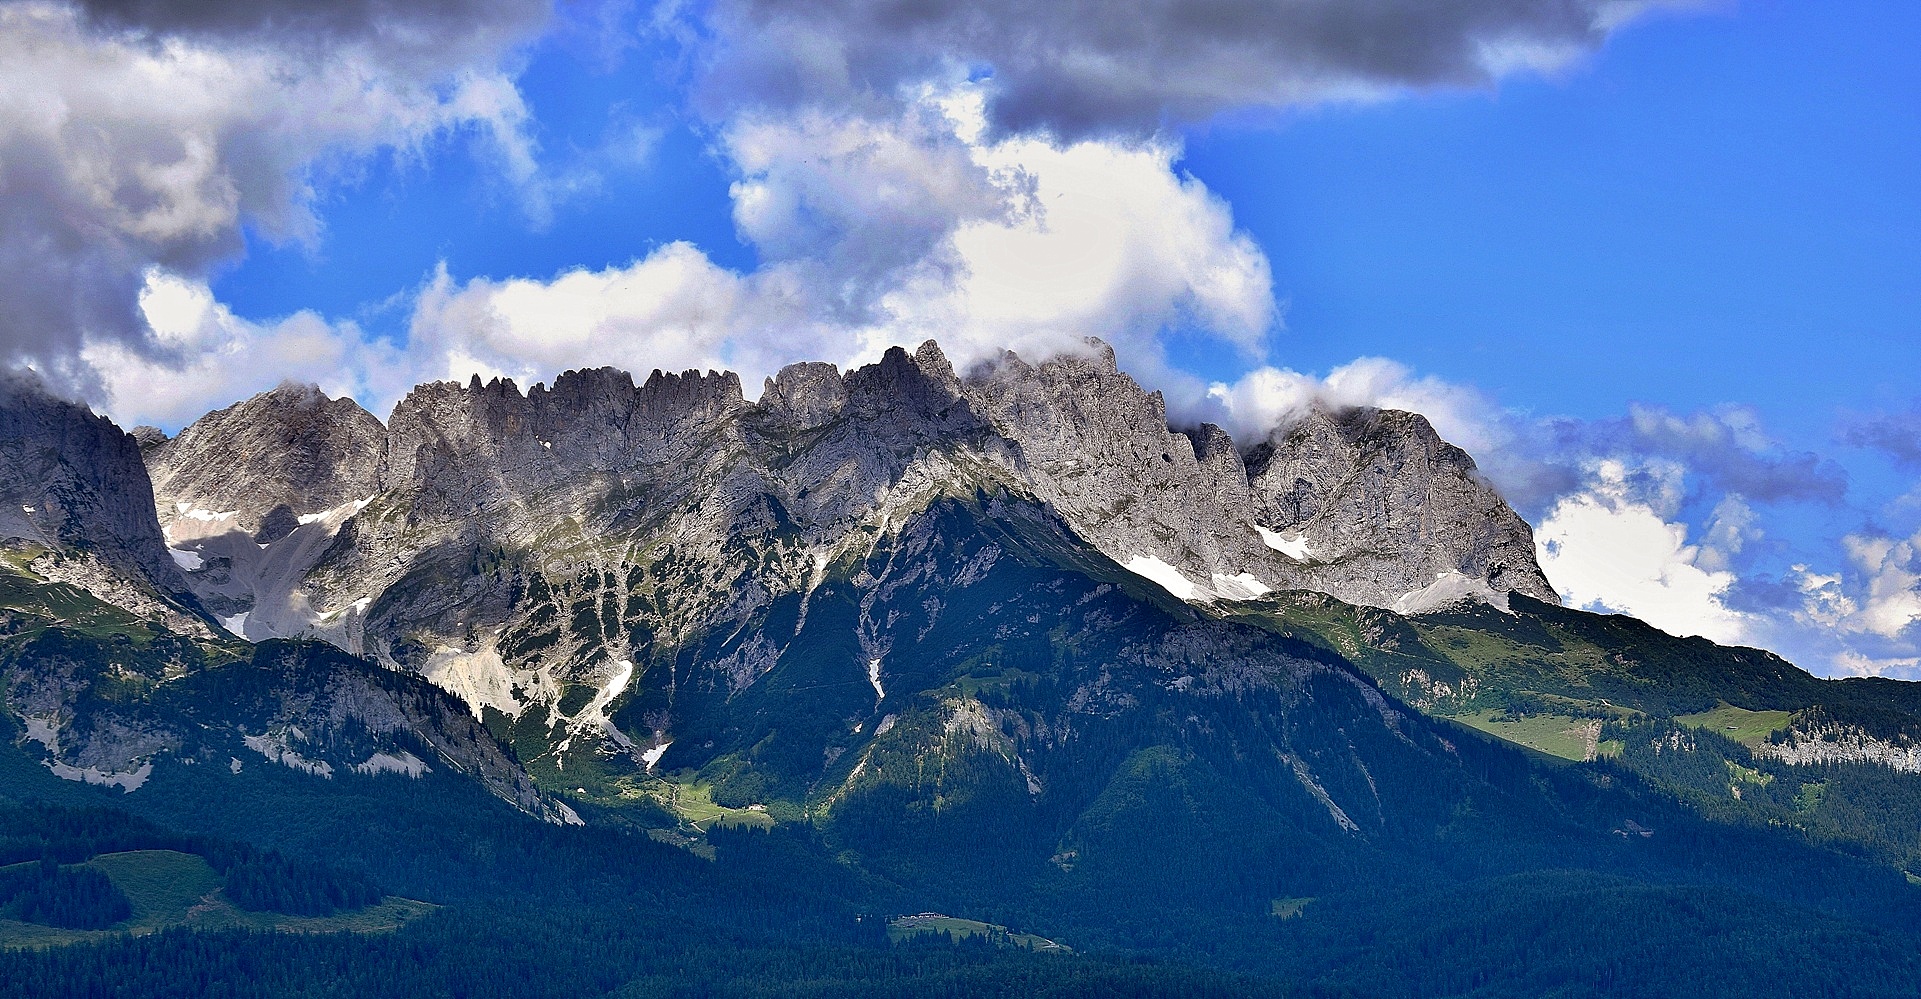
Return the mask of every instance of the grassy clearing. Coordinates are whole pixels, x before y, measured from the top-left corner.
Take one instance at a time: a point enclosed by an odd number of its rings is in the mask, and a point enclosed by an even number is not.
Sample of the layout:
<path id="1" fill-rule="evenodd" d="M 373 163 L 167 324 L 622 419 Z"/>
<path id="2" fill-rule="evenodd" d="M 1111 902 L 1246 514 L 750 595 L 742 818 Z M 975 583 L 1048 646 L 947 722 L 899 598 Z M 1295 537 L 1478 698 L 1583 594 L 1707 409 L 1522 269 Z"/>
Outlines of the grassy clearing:
<path id="1" fill-rule="evenodd" d="M 982 936 L 999 945 L 1024 949 L 1036 952 L 1072 953 L 1070 948 L 1049 939 L 1032 934 L 1010 932 L 1005 926 L 933 913 L 924 913 L 914 915 L 898 916 L 889 920 L 888 936 L 892 943 L 922 935 L 945 934 L 957 939 Z"/>
<path id="2" fill-rule="evenodd" d="M 1575 762 L 1587 762 L 1599 757 L 1613 757 L 1625 748 L 1616 740 L 1602 741 L 1598 739 L 1600 724 L 1599 720 L 1554 714 L 1542 714 L 1514 717 L 1501 712 L 1484 710 L 1470 714 L 1448 716 L 1451 720 L 1508 742 L 1548 755 Z"/>
<path id="3" fill-rule="evenodd" d="M 1474 628 L 1416 620 L 1423 643 L 1478 679 L 1485 690 L 1533 690 L 1544 686 L 1576 691 L 1589 690 L 1594 676 L 1618 671 L 1601 648 L 1566 635 L 1557 635 L 1562 647 L 1552 650 L 1505 635 Z"/>
<path id="4" fill-rule="evenodd" d="M 1788 711 L 1753 711 L 1724 704 L 1707 712 L 1678 716 L 1674 720 L 1687 726 L 1711 730 L 1750 747 L 1762 745 L 1772 733 L 1788 729 L 1791 716 Z"/>
<path id="5" fill-rule="evenodd" d="M 109 930 L 80 931 L 0 919 L 0 948 L 45 947 L 98 940 L 120 934 L 142 935 L 177 926 L 205 929 L 243 928 L 314 933 L 349 932 L 389 932 L 437 908 L 432 904 L 390 896 L 380 903 L 355 912 L 318 917 L 252 912 L 237 908 L 223 896 L 220 876 L 201 857 L 172 851 L 150 850 L 100 855 L 85 864 L 106 874 L 129 900 L 134 914 L 125 922 Z"/>
<path id="6" fill-rule="evenodd" d="M 133 908 L 131 927 L 154 928 L 188 922 L 191 916 L 204 914 L 215 903 L 209 900 L 221 887 L 222 879 L 201 857 L 166 850 L 147 850 L 101 855 L 86 864 L 104 872 L 127 897 Z"/>
<path id="7" fill-rule="evenodd" d="M 700 782 L 681 783 L 658 781 L 649 785 L 657 799 L 685 823 L 705 832 L 719 826 L 729 827 L 772 828 L 776 823 L 763 807 L 732 808 L 713 801 L 711 786 Z"/>

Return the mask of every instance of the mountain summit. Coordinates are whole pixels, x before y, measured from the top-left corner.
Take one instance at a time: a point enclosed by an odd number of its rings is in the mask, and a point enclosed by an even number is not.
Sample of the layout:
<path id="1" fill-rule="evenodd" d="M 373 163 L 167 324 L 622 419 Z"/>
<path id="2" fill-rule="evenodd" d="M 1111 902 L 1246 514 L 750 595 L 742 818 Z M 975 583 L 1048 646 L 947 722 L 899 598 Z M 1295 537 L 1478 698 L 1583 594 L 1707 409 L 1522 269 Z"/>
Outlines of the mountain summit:
<path id="1" fill-rule="evenodd" d="M 1172 430 L 1161 399 L 1119 371 L 1104 343 L 1033 364 L 1011 353 L 961 377 L 931 341 L 912 354 L 894 348 L 878 363 L 842 374 L 829 364 L 796 363 L 768 380 L 758 403 L 747 403 L 733 374 L 655 373 L 641 386 L 613 369 L 571 372 L 524 395 L 510 380 L 421 386 L 402 401 L 385 427 L 349 400 L 330 400 L 311 387 L 285 386 L 206 417 L 145 453 L 169 537 L 211 566 L 195 575 L 202 597 L 232 612 L 306 595 L 307 618 L 271 610 L 253 618 L 254 638 L 301 633 L 356 600 L 374 600 L 431 548 L 437 531 L 466 524 L 537 560 L 546 553 L 503 504 L 525 511 L 548 503 L 554 491 L 597 501 L 564 512 L 605 519 L 586 533 L 630 530 L 679 502 L 701 510 L 700 518 L 660 530 L 699 533 L 720 545 L 755 511 L 777 511 L 798 530 L 802 559 L 831 557 L 859 526 L 876 530 L 911 493 L 992 485 L 1048 503 L 1089 544 L 1184 601 L 1246 598 L 1279 589 L 1315 589 L 1353 603 L 1414 611 L 1471 595 L 1499 604 L 1508 590 L 1555 599 L 1533 558 L 1531 531 L 1459 452 L 1417 415 L 1373 410 L 1313 410 L 1261 441 L 1237 444 L 1216 426 Z M 330 592 L 328 563 L 354 561 L 364 530 L 321 560 L 271 572 L 261 593 L 232 584 L 301 526 L 324 520 L 330 534 L 356 502 L 406 514 L 407 531 L 386 538 L 385 574 L 350 594 Z"/>

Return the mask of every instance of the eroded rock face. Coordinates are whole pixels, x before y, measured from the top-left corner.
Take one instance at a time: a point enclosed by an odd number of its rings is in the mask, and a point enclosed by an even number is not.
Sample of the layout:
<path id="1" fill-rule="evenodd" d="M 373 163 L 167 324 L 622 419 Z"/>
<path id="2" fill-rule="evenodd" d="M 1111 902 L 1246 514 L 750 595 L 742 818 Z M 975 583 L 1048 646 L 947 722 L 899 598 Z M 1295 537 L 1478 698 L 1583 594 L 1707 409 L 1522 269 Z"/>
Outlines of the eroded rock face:
<path id="1" fill-rule="evenodd" d="M 1517 591 L 1548 601 L 1558 600 L 1537 564 L 1531 529 L 1479 474 L 1471 456 L 1442 440 L 1423 416 L 1358 407 L 1338 413 L 1316 408 L 1251 450 L 1246 461 L 1262 525 L 1300 545 L 1319 589 L 1354 603 L 1386 607 L 1451 575 L 1485 583 L 1496 592 Z"/>
<path id="2" fill-rule="evenodd" d="M 1266 589 L 1310 585 L 1291 562 L 1264 545 L 1254 526 L 1255 505 L 1240 461 L 1223 431 L 1210 427 L 1197 432 L 1197 439 L 1169 429 L 1163 400 L 1117 370 L 1112 350 L 1099 343 L 1084 354 L 1065 354 L 1035 366 L 1010 353 L 969 380 L 968 392 L 979 401 L 998 432 L 1017 447 L 1014 474 L 1100 550 L 1123 565 L 1145 566 L 1148 559 L 1177 571 L 1192 589 L 1176 596 L 1253 596 Z"/>
<path id="3" fill-rule="evenodd" d="M 1316 589 L 1350 601 L 1407 610 L 1474 597 L 1498 602 L 1507 588 L 1552 598 L 1533 561 L 1529 531 L 1474 472 L 1472 461 L 1408 413 L 1318 414 L 1248 451 L 1215 426 L 1170 430 L 1163 401 L 1118 370 L 1105 344 L 1035 363 L 1011 354 L 962 376 L 931 342 L 849 372 L 815 362 L 782 369 L 750 404 L 732 373 L 656 371 L 641 384 L 613 368 L 571 372 L 525 393 L 509 379 L 420 385 L 398 405 L 386 428 L 351 406 L 287 387 L 206 419 L 148 454 L 186 503 L 229 504 L 236 522 L 224 535 L 182 539 L 189 517 L 177 514 L 172 527 L 202 599 L 246 638 L 314 636 L 458 691 L 473 711 L 549 720 L 554 731 L 606 736 L 630 750 L 648 740 L 615 727 L 608 710 L 629 678 L 672 659 L 671 690 L 737 696 L 780 660 L 788 643 L 821 609 L 813 595 L 938 501 L 999 494 L 1038 500 L 1098 554 L 1186 601 L 1239 600 L 1282 589 Z M 895 624 L 856 606 L 853 655 L 870 664 L 876 692 L 891 669 Z M 214 454 L 248 466 L 239 482 L 300 475 L 299 486 L 216 489 Z M 269 532 L 270 501 L 300 513 L 292 529 Z M 602 708 L 559 710 L 589 695 Z M 246 426 L 251 411 L 270 429 Z"/>
<path id="4" fill-rule="evenodd" d="M 1465 597 L 1497 601 L 1509 589 L 1553 599 L 1533 560 L 1532 535 L 1462 454 L 1411 413 L 1317 412 L 1246 451 L 1216 426 L 1170 430 L 1163 402 L 1120 371 L 1103 343 L 1034 364 L 1012 354 L 960 377 L 932 342 L 845 374 L 825 363 L 794 364 L 768 380 L 759 403 L 747 404 L 732 373 L 654 373 L 641 385 L 615 369 L 575 371 L 524 393 L 509 379 L 421 385 L 400 403 L 386 428 L 350 403 L 288 386 L 202 420 L 175 440 L 149 445 L 174 537 L 227 533 L 225 542 L 192 541 L 193 578 L 203 599 L 251 638 L 307 633 L 416 668 L 444 648 L 479 655 L 491 640 L 515 643 L 525 589 L 564 577 L 590 578 L 626 611 L 642 575 L 674 571 L 679 581 L 641 629 L 605 627 L 569 654 L 599 647 L 612 662 L 642 645 L 712 626 L 813 586 L 826 565 L 938 496 L 1007 488 L 1047 503 L 1100 552 L 1186 600 L 1245 599 L 1278 589 L 1316 589 L 1353 602 L 1413 611 Z M 189 524 L 190 517 L 223 517 L 198 503 L 233 506 L 232 525 Z M 218 482 L 218 457 L 244 468 L 231 486 Z M 547 649 L 570 649 L 574 641 L 521 636 Z M 275 510 L 299 512 L 295 525 L 271 523 Z"/>
<path id="5" fill-rule="evenodd" d="M 855 707 L 876 711 L 928 661 L 937 629 L 963 611 L 994 635 L 1045 635 L 1070 577 L 1100 579 L 1085 637 L 1153 606 L 1182 620 L 1207 618 L 1177 601 L 1220 602 L 1303 588 L 1378 606 L 1501 596 L 1509 587 L 1548 597 L 1526 528 L 1460 454 L 1408 413 L 1317 413 L 1250 450 L 1216 427 L 1170 429 L 1163 401 L 1119 371 L 1104 344 L 1035 364 L 1012 354 L 962 375 L 932 342 L 845 373 L 822 363 L 787 367 L 749 404 L 732 373 L 656 371 L 641 384 L 612 368 L 572 372 L 525 392 L 507 379 L 418 386 L 382 425 L 350 402 L 287 386 L 201 420 L 174 439 L 117 437 L 99 444 L 137 462 L 142 445 L 160 482 L 158 535 L 152 494 L 142 495 L 147 562 L 175 563 L 228 630 L 250 639 L 317 638 L 453 693 L 465 714 L 432 722 L 442 734 L 486 718 L 555 756 L 590 751 L 650 768 L 669 744 L 765 695 L 763 679 L 785 662 L 855 691 L 820 731 L 842 728 Z M 291 766 L 410 766 L 487 751 L 365 745 L 367 760 L 323 760 L 301 733 L 334 717 L 263 715 L 248 747 Z M 309 707 L 348 704 L 355 724 L 380 734 L 385 701 L 372 689 L 334 680 Z M 1067 574 L 1034 576 L 1036 610 L 1018 612 L 1011 593 L 977 597 L 967 591 L 995 573 L 1047 564 Z M 140 759 L 172 751 L 124 733 L 89 745 L 121 748 L 84 764 L 121 780 Z M 918 543 L 934 523 L 1002 534 L 965 545 Z M 1091 711 L 1120 679 L 1094 667 L 1073 703 Z M 1244 682 L 1272 686 L 1282 675 L 1269 670 Z M 535 807 L 507 784 L 495 792 Z M 884 712 L 859 723 L 870 734 Z"/>
<path id="6" fill-rule="evenodd" d="M 396 773 L 415 778 L 442 768 L 467 777 L 529 814 L 557 824 L 580 821 L 566 806 L 539 792 L 520 765 L 457 700 L 418 678 L 390 672 L 315 643 L 266 643 L 241 658 L 169 635 L 136 649 L 62 631 L 45 631 L 0 656 L 0 684 L 5 705 L 50 770 L 62 778 L 138 791 L 157 766 L 184 764 L 238 771 L 250 766 L 285 766 L 325 780 L 347 772 Z"/>
<path id="7" fill-rule="evenodd" d="M 110 422 L 81 406 L 51 396 L 36 383 L 17 376 L 0 376 L 0 544 L 13 549 L 34 575 L 108 595 L 119 606 L 187 633 L 205 633 L 205 626 L 193 612 L 188 583 L 167 551 L 154 515 L 154 497 L 137 441 Z"/>
<path id="8" fill-rule="evenodd" d="M 269 543 L 291 532 L 302 516 L 315 514 L 373 494 L 386 431 L 380 422 L 350 398 L 331 399 L 314 386 L 287 384 L 203 417 L 170 441 L 156 431 L 142 439 L 162 526 L 212 515 L 232 514 L 217 526 L 253 536 L 257 543 Z M 177 533 L 190 536 L 187 523 Z"/>

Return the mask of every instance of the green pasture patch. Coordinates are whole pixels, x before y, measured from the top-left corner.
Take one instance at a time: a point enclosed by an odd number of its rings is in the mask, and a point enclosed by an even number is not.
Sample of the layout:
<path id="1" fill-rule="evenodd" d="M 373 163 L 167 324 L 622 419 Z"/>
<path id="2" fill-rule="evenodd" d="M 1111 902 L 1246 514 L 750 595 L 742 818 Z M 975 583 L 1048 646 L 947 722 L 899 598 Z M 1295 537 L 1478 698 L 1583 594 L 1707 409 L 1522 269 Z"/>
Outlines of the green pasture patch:
<path id="1" fill-rule="evenodd" d="M 1600 720 L 1556 714 L 1510 715 L 1504 712 L 1485 710 L 1469 714 L 1447 716 L 1451 720 L 1508 742 L 1551 756 L 1575 762 L 1585 762 L 1601 757 L 1617 756 L 1624 747 L 1616 740 L 1601 741 L 1598 737 L 1601 725 Z"/>
<path id="2" fill-rule="evenodd" d="M 1674 721 L 1687 726 L 1710 730 L 1752 748 L 1765 743 L 1771 734 L 1789 729 L 1791 715 L 1789 711 L 1754 711 L 1723 704 L 1709 711 L 1677 716 Z"/>
<path id="3" fill-rule="evenodd" d="M 143 850 L 99 855 L 83 865 L 102 871 L 128 899 L 133 915 L 121 924 L 106 930 L 73 930 L 0 919 L 0 948 L 35 948 L 101 940 L 119 934 L 143 935 L 167 928 L 223 929 L 238 928 L 307 933 L 359 932 L 368 933 L 390 932 L 438 907 L 429 903 L 391 896 L 360 910 L 319 917 L 241 910 L 225 898 L 220 875 L 199 856 L 167 850 Z"/>

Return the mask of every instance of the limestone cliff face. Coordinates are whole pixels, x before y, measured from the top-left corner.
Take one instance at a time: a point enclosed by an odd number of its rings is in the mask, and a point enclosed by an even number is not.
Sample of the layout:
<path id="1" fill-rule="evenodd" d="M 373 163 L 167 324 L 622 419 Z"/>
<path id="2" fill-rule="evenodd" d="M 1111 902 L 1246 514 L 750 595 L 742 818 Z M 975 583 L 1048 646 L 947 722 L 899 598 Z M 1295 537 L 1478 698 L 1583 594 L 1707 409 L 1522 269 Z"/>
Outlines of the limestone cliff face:
<path id="1" fill-rule="evenodd" d="M 487 719 L 555 755 L 592 751 L 650 767 L 681 730 L 697 731 L 737 698 L 754 698 L 780 663 L 803 663 L 879 708 L 893 683 L 913 684 L 942 622 L 977 614 L 981 637 L 1045 633 L 1048 618 L 1002 593 L 978 598 L 968 590 L 995 570 L 1019 578 L 1045 563 L 1097 582 L 1100 620 L 1120 621 L 1144 600 L 1185 621 L 1212 617 L 1193 608 L 1302 589 L 1411 613 L 1474 597 L 1500 605 L 1510 589 L 1552 599 L 1533 558 L 1530 533 L 1462 454 L 1410 413 L 1316 412 L 1251 447 L 1216 427 L 1170 428 L 1163 400 L 1120 371 L 1104 344 L 1037 362 L 1012 355 L 960 374 L 932 342 L 847 372 L 816 362 L 782 369 L 750 403 L 733 373 L 656 371 L 641 383 L 614 369 L 574 371 L 526 391 L 507 379 L 419 385 L 383 424 L 349 401 L 288 385 L 202 419 L 176 437 L 123 435 L 95 417 L 17 415 L 4 473 L 18 508 L 61 509 L 68 521 L 20 522 L 42 535 L 108 553 L 141 579 L 187 586 L 230 632 L 252 640 L 314 637 L 450 692 L 472 720 Z M 130 736 L 119 759 L 64 764 L 116 774 L 162 751 Z M 379 695 L 341 686 L 328 701 L 379 715 Z M 260 740 L 321 723 L 262 715 Z M 256 752 L 298 762 L 320 759 L 284 739 Z M 1053 606 L 1064 580 L 1042 572 L 1037 606 Z M 495 790 L 533 810 L 522 787 Z M 434 732 L 462 729 L 454 717 L 437 717 Z M 482 750 L 435 749 L 447 762 Z M 160 487 L 146 492 L 141 452 Z M 941 544 L 915 540 L 937 522 Z M 958 545 L 968 523 L 988 533 Z"/>
<path id="2" fill-rule="evenodd" d="M 767 380 L 758 403 L 748 403 L 732 373 L 654 373 L 641 385 L 614 369 L 574 371 L 525 393 L 510 380 L 422 385 L 400 403 L 386 428 L 349 402 L 288 386 L 215 414 L 148 450 L 170 534 L 203 563 L 191 574 L 202 597 L 252 638 L 308 633 L 418 667 L 443 648 L 470 652 L 515 628 L 517 590 L 560 573 L 626 577 L 675 564 L 686 582 L 643 630 L 650 642 L 809 590 L 825 567 L 936 496 L 1005 489 L 1045 502 L 1098 551 L 1186 600 L 1248 599 L 1276 589 L 1316 589 L 1352 602 L 1416 611 L 1473 595 L 1497 602 L 1508 589 L 1553 599 L 1536 565 L 1529 529 L 1476 473 L 1471 460 L 1411 413 L 1319 411 L 1249 448 L 1215 427 L 1171 430 L 1162 400 L 1120 371 L 1103 343 L 1034 364 L 1013 354 L 960 376 L 932 342 L 847 373 L 823 363 L 794 364 Z M 628 650 L 629 629 L 594 646 L 616 660 Z M 275 511 L 298 513 L 296 527 L 269 526 Z M 231 516 L 231 525 L 187 523 L 200 518 Z"/>
<path id="3" fill-rule="evenodd" d="M 1192 437 L 1169 429 L 1163 400 L 1117 370 L 1111 348 L 1094 343 L 1086 354 L 1065 354 L 1035 366 L 1010 353 L 972 379 L 967 386 L 1002 435 L 1015 446 L 1014 474 L 1108 556 L 1125 565 L 1150 567 L 1177 596 L 1252 596 L 1269 589 L 1306 584 L 1293 564 L 1264 545 L 1254 526 L 1255 505 L 1241 463 L 1223 432 L 1208 426 Z"/>
<path id="4" fill-rule="evenodd" d="M 253 535 L 258 543 L 269 543 L 291 532 L 302 516 L 315 514 L 370 495 L 375 491 L 376 465 L 387 434 L 380 422 L 349 398 L 331 399 L 312 386 L 284 385 L 203 417 L 171 440 L 147 435 L 145 452 L 162 526 L 172 527 L 176 521 L 231 514 L 217 526 Z"/>
<path id="5" fill-rule="evenodd" d="M 109 596 L 115 604 L 188 633 L 204 633 L 205 627 L 194 611 L 187 581 L 167 551 L 154 515 L 154 497 L 137 441 L 110 422 L 79 405 L 52 397 L 36 383 L 13 376 L 0 376 L 0 545 L 13 550 L 31 574 Z"/>
<path id="6" fill-rule="evenodd" d="M 1105 344 L 1035 363 L 1011 354 L 962 375 L 931 342 L 846 373 L 820 362 L 791 365 L 769 380 L 751 404 L 730 372 L 654 373 L 641 383 L 614 369 L 574 371 L 527 391 L 505 379 L 421 385 L 400 402 L 385 428 L 349 403 L 286 387 L 207 418 L 146 452 L 174 509 L 170 533 L 201 599 L 245 638 L 315 637 L 433 680 L 480 712 L 547 719 L 557 732 L 599 733 L 636 754 L 646 734 L 621 732 L 607 714 L 635 673 L 670 658 L 676 697 L 743 692 L 778 661 L 814 614 L 849 615 L 850 655 L 867 662 L 877 693 L 893 669 L 900 624 L 883 591 L 822 610 L 814 592 L 862 565 L 933 504 L 995 496 L 1037 501 L 1097 554 L 1176 598 L 1203 603 L 1255 598 L 1276 589 L 1319 590 L 1349 601 L 1414 612 L 1472 597 L 1499 603 L 1510 588 L 1552 599 L 1533 561 L 1530 533 L 1461 454 L 1410 413 L 1318 413 L 1250 448 L 1214 426 L 1172 430 L 1161 398 L 1118 370 Z M 297 512 L 291 530 L 266 530 L 274 509 Z M 888 573 L 949 572 L 965 578 L 965 567 L 889 567 Z M 192 521 L 231 514 L 231 525 Z"/>
<path id="7" fill-rule="evenodd" d="M 388 671 L 316 643 L 267 643 L 251 648 L 232 643 L 220 648 L 166 634 L 135 647 L 68 631 L 44 630 L 0 651 L 0 703 L 48 768 L 62 778 L 138 791 L 158 767 L 185 764 L 236 775 L 248 767 L 285 766 L 325 780 L 351 772 L 419 777 L 441 770 L 462 774 L 529 814 L 558 824 L 580 821 L 566 806 L 539 792 L 519 762 L 454 698 L 418 678 Z"/>
<path id="8" fill-rule="evenodd" d="M 1358 408 L 1337 412 L 1317 408 L 1252 449 L 1248 455 L 1249 480 L 1263 525 L 1298 544 L 1320 589 L 1354 603 L 1389 607 L 1452 575 L 1481 583 L 1497 592 L 1518 591 L 1543 600 L 1557 599 L 1537 564 L 1531 529 L 1479 474 L 1471 456 L 1442 440 L 1423 416 L 1403 412 Z"/>

